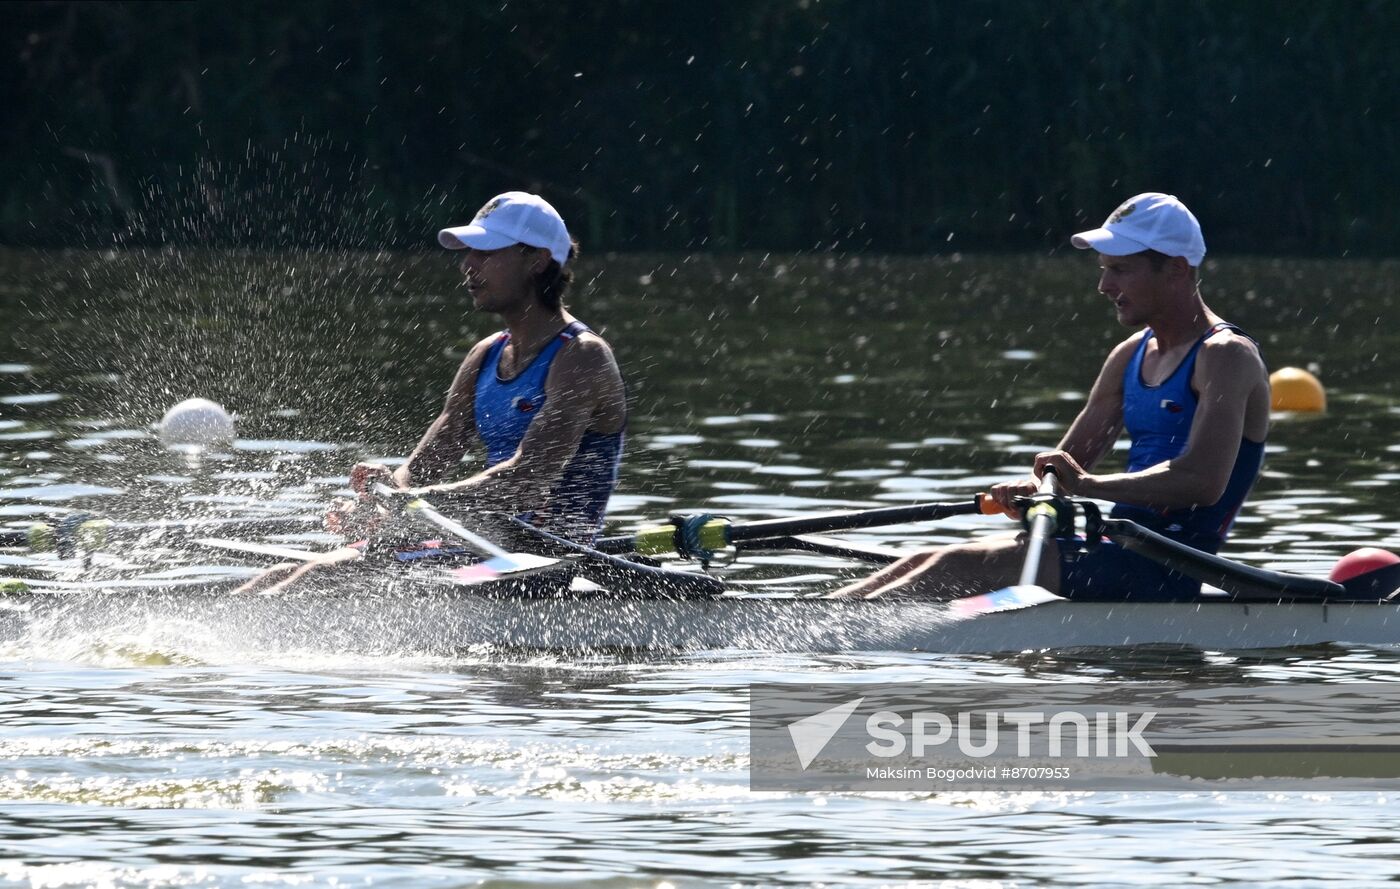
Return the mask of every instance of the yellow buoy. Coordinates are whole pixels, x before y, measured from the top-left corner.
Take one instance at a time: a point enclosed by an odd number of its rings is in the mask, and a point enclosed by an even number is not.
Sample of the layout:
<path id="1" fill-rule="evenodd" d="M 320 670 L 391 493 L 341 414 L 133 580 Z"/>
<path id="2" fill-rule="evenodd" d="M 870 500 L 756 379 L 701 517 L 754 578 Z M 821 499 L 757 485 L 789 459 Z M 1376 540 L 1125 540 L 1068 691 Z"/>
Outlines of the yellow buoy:
<path id="1" fill-rule="evenodd" d="M 1278 411 L 1311 412 L 1322 412 L 1326 410 L 1326 394 L 1320 381 L 1311 373 L 1304 369 L 1293 367 L 1284 367 L 1270 375 L 1270 381 L 1272 392 L 1272 409 Z"/>

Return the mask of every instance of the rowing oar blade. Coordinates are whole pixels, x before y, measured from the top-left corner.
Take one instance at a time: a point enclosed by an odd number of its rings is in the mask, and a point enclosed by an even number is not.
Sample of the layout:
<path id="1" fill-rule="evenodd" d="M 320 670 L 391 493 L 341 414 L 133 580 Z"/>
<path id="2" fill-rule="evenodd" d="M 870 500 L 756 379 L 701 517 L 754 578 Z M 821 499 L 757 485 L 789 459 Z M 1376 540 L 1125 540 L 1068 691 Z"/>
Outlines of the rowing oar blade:
<path id="1" fill-rule="evenodd" d="M 955 600 L 949 603 L 949 612 L 958 617 L 970 617 L 1004 611 L 1017 610 L 1047 603 L 1067 600 L 1037 585 L 1031 584 L 1018 584 L 984 594 Z"/>
<path id="2" fill-rule="evenodd" d="M 449 573 L 456 583 L 468 585 L 527 575 L 559 567 L 565 564 L 562 560 L 524 553 L 511 553 L 504 556 L 493 557 L 480 562 L 452 569 Z"/>
<path id="3" fill-rule="evenodd" d="M 959 618 L 1026 608 L 1051 602 L 1066 600 L 1035 583 L 1045 545 L 1051 539 L 1058 522 L 1057 510 L 1053 501 L 1041 501 L 1032 506 L 1027 513 L 1031 520 L 1027 538 L 1026 556 L 1018 583 L 989 593 L 957 600 L 950 604 L 950 612 Z M 1052 495 L 1058 493 L 1058 484 L 1053 470 L 1047 466 L 1041 480 L 1038 493 Z"/>

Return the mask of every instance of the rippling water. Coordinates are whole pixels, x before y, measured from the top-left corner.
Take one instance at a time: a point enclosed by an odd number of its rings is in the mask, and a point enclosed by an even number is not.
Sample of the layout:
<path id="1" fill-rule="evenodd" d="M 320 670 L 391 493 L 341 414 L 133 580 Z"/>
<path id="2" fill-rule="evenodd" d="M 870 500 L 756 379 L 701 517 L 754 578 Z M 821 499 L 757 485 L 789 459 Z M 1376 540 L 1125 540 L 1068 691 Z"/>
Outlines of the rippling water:
<path id="1" fill-rule="evenodd" d="M 0 883 L 45 885 L 513 885 L 568 881 L 600 885 L 954 882 L 949 885 L 1369 884 L 1400 878 L 1392 837 L 1400 821 L 1385 794 L 1099 793 L 768 794 L 748 791 L 747 686 L 753 682 L 1187 681 L 1204 683 L 1396 681 L 1400 662 L 1393 648 L 1328 647 L 1241 653 L 1149 648 L 982 656 L 781 653 L 757 650 L 579 656 L 454 647 L 424 619 L 378 606 L 382 632 L 349 636 L 332 623 L 264 609 L 217 624 L 195 606 L 154 619 L 110 612 L 0 635 Z M 889 259 L 694 256 L 595 258 L 575 310 L 614 342 L 635 397 L 627 467 L 609 519 L 622 528 L 684 508 L 762 517 L 962 496 L 1014 471 L 1063 432 L 1118 331 L 1084 257 Z M 358 458 L 404 454 L 430 419 L 464 347 L 491 329 L 489 319 L 462 313 L 453 269 L 437 255 L 5 254 L 0 339 L 0 522 L 58 515 L 79 508 L 126 520 L 154 516 L 315 514 Z M 1260 338 L 1272 366 L 1314 364 L 1331 390 L 1325 418 L 1278 418 L 1262 480 L 1228 547 L 1255 564 L 1317 573 L 1358 544 L 1400 549 L 1400 516 L 1386 496 L 1397 475 L 1397 265 L 1251 260 L 1206 267 L 1208 302 Z M 159 451 L 148 430 L 165 406 L 191 394 L 212 397 L 239 411 L 241 440 L 227 452 L 195 461 Z M 167 569 L 202 578 L 246 575 L 248 564 L 217 553 L 136 545 L 105 554 L 88 572 Z M 838 559 L 779 555 L 728 570 L 755 589 L 823 589 L 862 570 Z M 999 519 L 967 518 L 860 532 L 851 539 L 905 548 L 1001 530 Z M 79 576 L 81 564 L 1 566 L 49 577 Z M 274 538 L 291 546 L 328 543 L 325 536 L 305 532 Z"/>

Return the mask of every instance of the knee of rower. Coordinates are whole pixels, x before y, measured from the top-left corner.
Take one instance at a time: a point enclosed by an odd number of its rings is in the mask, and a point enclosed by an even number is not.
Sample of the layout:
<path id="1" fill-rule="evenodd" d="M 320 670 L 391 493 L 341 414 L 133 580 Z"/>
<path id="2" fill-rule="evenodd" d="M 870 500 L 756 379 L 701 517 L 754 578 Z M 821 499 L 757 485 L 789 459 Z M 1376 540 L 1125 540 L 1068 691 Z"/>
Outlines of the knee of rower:
<path id="1" fill-rule="evenodd" d="M 946 547 L 938 551 L 938 567 L 950 570 L 982 571 L 997 568 L 1008 562 L 1018 562 L 1023 558 L 1024 542 L 1014 537 L 1005 537 L 990 540 L 978 541 Z"/>
<path id="2" fill-rule="evenodd" d="M 303 563 L 303 567 L 310 569 L 356 561 L 360 560 L 363 556 L 363 551 L 352 547 L 343 547 L 319 555 L 315 558 Z"/>

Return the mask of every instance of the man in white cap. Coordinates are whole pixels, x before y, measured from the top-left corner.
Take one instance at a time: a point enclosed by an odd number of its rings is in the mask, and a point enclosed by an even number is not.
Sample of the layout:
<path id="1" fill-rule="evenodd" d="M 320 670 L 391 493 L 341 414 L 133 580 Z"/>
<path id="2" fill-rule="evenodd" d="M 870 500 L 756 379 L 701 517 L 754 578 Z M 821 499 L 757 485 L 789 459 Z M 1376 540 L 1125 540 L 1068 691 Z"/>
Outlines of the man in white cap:
<path id="1" fill-rule="evenodd" d="M 1097 250 L 1101 271 L 1098 290 L 1112 302 L 1119 323 L 1136 330 L 1110 353 L 1084 406 L 1055 450 L 1036 456 L 1032 478 L 993 486 L 991 496 L 1014 512 L 1013 499 L 1033 493 L 1044 470 L 1053 468 L 1065 493 L 1115 502 L 1113 512 L 1205 552 L 1217 552 L 1261 468 L 1270 407 L 1268 376 L 1255 342 L 1206 306 L 1199 291 L 1199 270 L 1207 248 L 1195 216 L 1173 195 L 1144 192 L 1119 205 L 1101 227 L 1072 236 L 1074 247 Z M 1024 538 L 1010 535 L 916 553 L 837 594 L 856 598 L 892 594 L 945 598 L 987 592 L 1015 584 L 1024 558 Z M 1201 584 L 1115 545 L 1106 543 L 1081 554 L 1073 545 L 1060 546 L 1060 558 L 1041 559 L 1038 585 L 1069 598 L 1088 600 L 1181 601 L 1197 598 Z M 1093 471 L 1125 430 L 1132 442 L 1125 471 L 1097 473 Z"/>
<path id="2" fill-rule="evenodd" d="M 562 301 L 571 283 L 578 249 L 558 212 L 538 195 L 514 191 L 498 195 L 481 208 L 469 224 L 440 230 L 437 241 L 447 249 L 465 251 L 461 264 L 465 286 L 476 309 L 501 316 L 506 329 L 483 339 L 469 351 L 452 382 L 441 411 L 406 462 L 395 470 L 379 464 L 357 464 L 350 479 L 364 499 L 331 516 L 351 538 L 371 529 L 378 517 L 369 489 L 378 481 L 411 495 L 427 497 L 461 518 L 479 512 L 526 516 L 535 526 L 576 542 L 589 543 L 601 527 L 606 503 L 617 482 L 626 420 L 626 391 L 610 346 L 566 310 Z M 348 546 L 306 566 L 279 566 L 244 587 L 243 591 L 280 589 L 322 566 L 358 560 L 362 549 Z M 442 481 L 468 450 L 478 447 L 484 452 L 484 468 L 464 480 Z"/>

